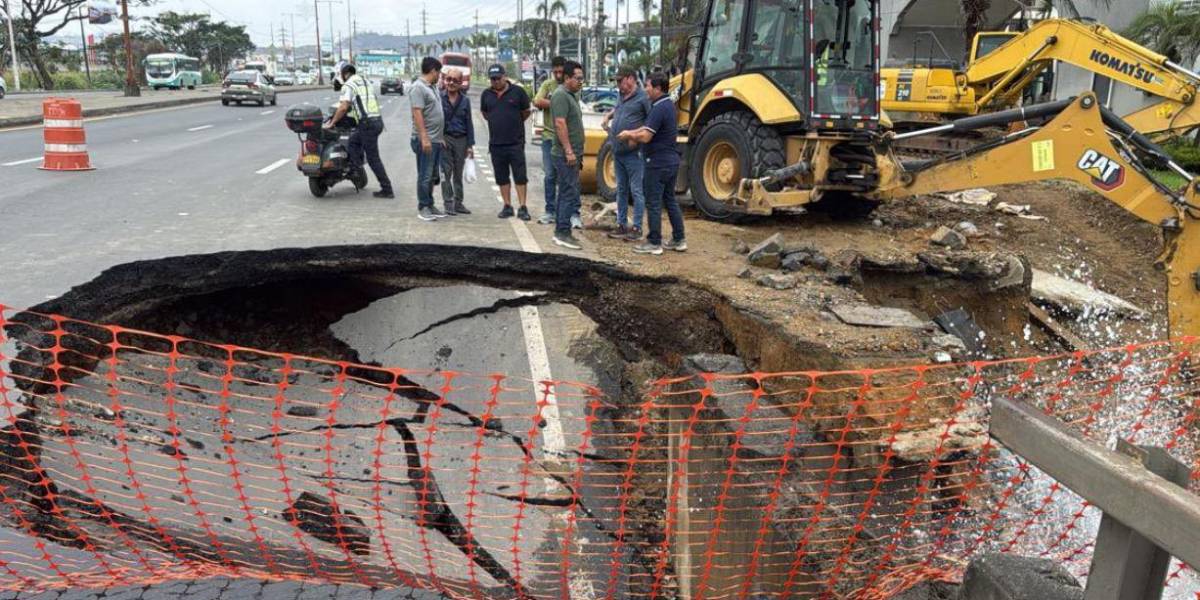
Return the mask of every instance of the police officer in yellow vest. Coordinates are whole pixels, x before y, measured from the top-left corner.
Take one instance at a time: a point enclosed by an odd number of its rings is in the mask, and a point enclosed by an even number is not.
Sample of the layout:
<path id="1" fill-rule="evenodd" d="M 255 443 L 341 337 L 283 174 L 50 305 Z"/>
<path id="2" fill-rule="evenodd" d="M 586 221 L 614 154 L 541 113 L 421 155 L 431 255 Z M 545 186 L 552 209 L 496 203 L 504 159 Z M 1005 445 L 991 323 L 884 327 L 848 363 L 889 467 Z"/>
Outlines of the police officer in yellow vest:
<path id="1" fill-rule="evenodd" d="M 394 198 L 392 187 L 379 153 L 378 138 L 384 129 L 384 125 L 378 99 L 370 81 L 357 73 L 353 64 L 341 63 L 339 71 L 340 76 L 335 82 L 335 89 L 340 86 L 341 96 L 339 105 L 333 117 L 324 127 L 331 128 L 349 113 L 357 121 L 358 125 L 350 137 L 348 150 L 350 163 L 358 169 L 362 168 L 364 155 L 381 188 L 372 195 L 381 198 Z"/>

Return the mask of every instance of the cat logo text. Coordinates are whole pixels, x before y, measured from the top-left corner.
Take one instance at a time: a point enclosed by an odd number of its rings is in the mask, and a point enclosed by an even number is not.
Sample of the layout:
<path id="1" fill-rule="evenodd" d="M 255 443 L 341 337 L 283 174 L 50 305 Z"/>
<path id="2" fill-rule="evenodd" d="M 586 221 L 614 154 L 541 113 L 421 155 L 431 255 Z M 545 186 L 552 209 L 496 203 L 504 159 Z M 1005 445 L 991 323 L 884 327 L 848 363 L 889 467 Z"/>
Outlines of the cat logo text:
<path id="1" fill-rule="evenodd" d="M 1078 168 L 1091 176 L 1092 183 L 1099 188 L 1106 191 L 1110 191 L 1122 185 L 1125 179 L 1125 169 L 1120 163 L 1092 149 L 1087 149 L 1077 163 Z"/>

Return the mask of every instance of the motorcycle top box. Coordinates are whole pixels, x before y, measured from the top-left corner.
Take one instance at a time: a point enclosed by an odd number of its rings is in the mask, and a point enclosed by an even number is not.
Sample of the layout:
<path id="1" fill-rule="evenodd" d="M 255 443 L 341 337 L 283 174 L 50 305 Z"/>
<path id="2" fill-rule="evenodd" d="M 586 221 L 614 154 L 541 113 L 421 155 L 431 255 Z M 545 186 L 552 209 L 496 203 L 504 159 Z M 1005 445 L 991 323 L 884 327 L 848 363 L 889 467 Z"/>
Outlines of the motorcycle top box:
<path id="1" fill-rule="evenodd" d="M 325 117 L 320 107 L 312 104 L 305 103 L 290 107 L 285 114 L 285 121 L 290 131 L 298 133 L 320 133 Z"/>

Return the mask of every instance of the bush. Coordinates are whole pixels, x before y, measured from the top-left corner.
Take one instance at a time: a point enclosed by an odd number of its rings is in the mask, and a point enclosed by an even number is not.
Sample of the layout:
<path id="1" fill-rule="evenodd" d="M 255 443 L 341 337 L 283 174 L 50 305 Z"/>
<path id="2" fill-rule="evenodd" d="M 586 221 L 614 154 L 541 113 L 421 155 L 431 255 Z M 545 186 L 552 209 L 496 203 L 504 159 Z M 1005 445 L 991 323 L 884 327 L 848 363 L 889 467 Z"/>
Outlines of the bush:
<path id="1" fill-rule="evenodd" d="M 87 77 L 85 73 L 72 71 L 66 72 L 55 73 L 51 75 L 55 90 L 80 90 L 89 88 Z"/>
<path id="2" fill-rule="evenodd" d="M 1164 148 L 1172 158 L 1176 162 L 1182 167 L 1192 172 L 1196 172 L 1200 171 L 1200 148 L 1195 143 L 1185 140 L 1174 140 L 1164 145 Z"/>
<path id="3" fill-rule="evenodd" d="M 40 88 L 33 73 L 27 68 L 22 68 L 21 75 L 21 89 L 24 91 L 34 90 Z M 12 92 L 16 90 L 16 82 L 12 75 L 11 71 L 0 71 L 0 76 L 4 77 L 7 84 L 7 88 L 8 92 Z"/>
<path id="4" fill-rule="evenodd" d="M 124 88 L 125 79 L 123 74 L 114 70 L 98 70 L 92 72 L 92 79 L 93 87 L 97 89 L 112 90 L 119 90 Z"/>
<path id="5" fill-rule="evenodd" d="M 222 82 L 222 77 L 220 74 L 210 70 L 203 70 L 202 73 L 202 84 L 218 84 Z"/>

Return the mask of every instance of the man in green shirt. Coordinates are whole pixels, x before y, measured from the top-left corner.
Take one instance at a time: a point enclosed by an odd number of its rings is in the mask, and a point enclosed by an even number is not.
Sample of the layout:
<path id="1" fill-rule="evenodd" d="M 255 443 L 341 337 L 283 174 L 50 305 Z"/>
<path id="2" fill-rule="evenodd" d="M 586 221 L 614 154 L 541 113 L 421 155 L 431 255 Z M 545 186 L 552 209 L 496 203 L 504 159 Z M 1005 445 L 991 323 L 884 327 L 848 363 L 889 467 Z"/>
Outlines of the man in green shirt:
<path id="1" fill-rule="evenodd" d="M 537 220 L 539 224 L 550 224 L 555 222 L 556 192 L 556 183 L 554 165 L 551 152 L 555 135 L 555 129 L 550 110 L 551 106 L 550 98 L 554 92 L 563 82 L 563 71 L 566 60 L 562 56 L 557 56 L 552 59 L 552 77 L 547 77 L 538 90 L 533 103 L 535 107 L 542 111 L 543 123 L 541 146 L 542 152 L 544 179 L 544 190 L 545 206 L 543 215 Z"/>
<path id="2" fill-rule="evenodd" d="M 550 115 L 554 122 L 554 147 L 549 151 L 554 160 L 554 174 L 558 187 L 558 205 L 555 211 L 554 244 L 575 250 L 583 248 L 571 233 L 571 219 L 579 210 L 579 169 L 583 156 L 583 111 L 579 106 L 579 90 L 583 88 L 583 66 L 574 61 L 568 61 L 563 67 L 563 82 L 550 98 Z"/>

